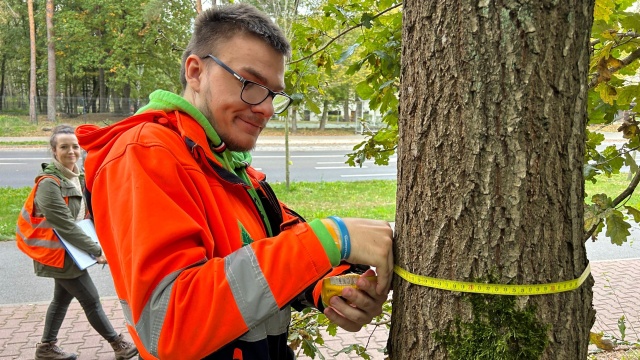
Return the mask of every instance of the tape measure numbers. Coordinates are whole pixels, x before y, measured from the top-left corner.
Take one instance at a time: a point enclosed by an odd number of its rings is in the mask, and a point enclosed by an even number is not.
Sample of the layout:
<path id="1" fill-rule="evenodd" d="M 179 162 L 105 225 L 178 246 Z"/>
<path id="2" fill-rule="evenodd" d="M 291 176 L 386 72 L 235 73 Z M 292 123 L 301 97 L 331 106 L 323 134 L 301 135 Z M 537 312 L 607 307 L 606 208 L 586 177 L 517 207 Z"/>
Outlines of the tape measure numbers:
<path id="1" fill-rule="evenodd" d="M 452 291 L 485 294 L 522 296 L 552 294 L 574 290 L 580 287 L 591 272 L 589 263 L 579 278 L 567 281 L 547 284 L 523 285 L 494 284 L 484 283 L 476 283 L 448 280 L 423 276 L 414 274 L 396 265 L 393 271 L 402 278 L 410 283 L 422 286 Z"/>

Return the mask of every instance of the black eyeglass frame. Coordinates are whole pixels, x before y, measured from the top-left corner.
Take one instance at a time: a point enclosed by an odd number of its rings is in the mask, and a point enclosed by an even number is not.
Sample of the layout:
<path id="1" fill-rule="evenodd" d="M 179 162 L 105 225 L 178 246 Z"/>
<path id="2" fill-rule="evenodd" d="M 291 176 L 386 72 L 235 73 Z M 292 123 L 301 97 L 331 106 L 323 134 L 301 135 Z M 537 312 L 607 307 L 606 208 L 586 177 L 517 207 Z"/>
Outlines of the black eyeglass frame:
<path id="1" fill-rule="evenodd" d="M 277 111 L 274 104 L 274 113 L 277 114 L 283 113 L 289 106 L 292 102 L 292 98 L 287 94 L 281 91 L 279 92 L 275 92 L 263 85 L 250 80 L 246 79 L 233 70 L 223 62 L 212 54 L 209 54 L 204 57 L 208 57 L 215 61 L 215 62 L 232 75 L 239 81 L 242 83 L 242 89 L 240 95 L 241 100 L 247 104 L 252 105 L 259 105 L 271 96 L 273 102 L 277 94 L 278 95 L 283 96 L 289 100 L 287 104 L 281 111 Z M 250 102 L 244 99 L 243 95 L 246 87 L 248 83 L 254 85 L 267 90 L 267 95 L 261 100 L 257 102 Z"/>

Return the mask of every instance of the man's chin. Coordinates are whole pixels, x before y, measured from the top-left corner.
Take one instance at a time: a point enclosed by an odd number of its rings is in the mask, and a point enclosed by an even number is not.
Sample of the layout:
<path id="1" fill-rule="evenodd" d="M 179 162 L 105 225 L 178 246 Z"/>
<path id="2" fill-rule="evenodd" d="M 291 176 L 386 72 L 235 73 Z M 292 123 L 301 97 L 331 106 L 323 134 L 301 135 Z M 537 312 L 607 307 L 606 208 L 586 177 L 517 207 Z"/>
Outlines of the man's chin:
<path id="1" fill-rule="evenodd" d="M 232 151 L 236 151 L 241 152 L 245 151 L 249 151 L 254 150 L 257 142 L 257 137 L 251 140 L 249 139 L 246 139 L 242 141 L 236 141 L 226 142 L 227 148 L 228 149 Z"/>

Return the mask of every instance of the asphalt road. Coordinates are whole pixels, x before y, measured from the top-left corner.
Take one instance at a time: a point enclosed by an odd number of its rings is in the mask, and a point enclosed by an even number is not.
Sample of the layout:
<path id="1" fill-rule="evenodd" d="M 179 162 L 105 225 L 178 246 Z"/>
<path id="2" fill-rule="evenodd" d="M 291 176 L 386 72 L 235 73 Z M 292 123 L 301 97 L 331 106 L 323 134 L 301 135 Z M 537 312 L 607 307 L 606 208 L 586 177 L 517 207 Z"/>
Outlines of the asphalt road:
<path id="1" fill-rule="evenodd" d="M 369 161 L 362 167 L 351 167 L 345 163 L 348 150 L 316 149 L 305 151 L 292 151 L 290 155 L 291 164 L 290 169 L 290 181 L 350 181 L 380 179 L 396 179 L 397 169 L 396 171 L 397 159 L 394 155 L 391 159 L 388 166 L 378 166 Z M 0 186 L 17 187 L 32 186 L 35 175 L 39 172 L 41 162 L 50 162 L 50 155 L 48 150 L 40 148 L 32 149 L 0 149 Z M 282 182 L 286 180 L 285 173 L 285 156 L 283 150 L 259 150 L 252 153 L 254 167 L 266 173 L 268 181 L 275 182 Z"/>

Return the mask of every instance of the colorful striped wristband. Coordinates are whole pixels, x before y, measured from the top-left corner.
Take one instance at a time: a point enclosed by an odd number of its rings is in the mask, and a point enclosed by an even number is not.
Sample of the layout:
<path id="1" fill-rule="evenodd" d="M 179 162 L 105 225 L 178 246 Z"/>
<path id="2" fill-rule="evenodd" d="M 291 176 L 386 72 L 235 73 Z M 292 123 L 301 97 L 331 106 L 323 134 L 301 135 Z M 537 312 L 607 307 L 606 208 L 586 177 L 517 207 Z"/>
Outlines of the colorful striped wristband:
<path id="1" fill-rule="evenodd" d="M 351 249 L 351 245 L 350 236 L 347 228 L 344 222 L 340 217 L 334 216 L 327 217 L 332 220 L 338 227 L 340 233 L 341 245 L 341 259 L 345 260 L 349 258 Z"/>

